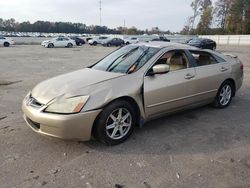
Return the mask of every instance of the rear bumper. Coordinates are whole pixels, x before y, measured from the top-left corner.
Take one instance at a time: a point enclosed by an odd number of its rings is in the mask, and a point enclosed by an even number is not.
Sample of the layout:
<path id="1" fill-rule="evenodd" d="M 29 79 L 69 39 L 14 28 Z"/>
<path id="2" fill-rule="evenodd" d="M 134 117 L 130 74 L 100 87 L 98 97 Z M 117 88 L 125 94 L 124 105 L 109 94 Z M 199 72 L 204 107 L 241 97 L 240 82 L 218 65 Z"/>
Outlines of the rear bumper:
<path id="1" fill-rule="evenodd" d="M 87 112 L 77 114 L 67 115 L 55 114 L 45 113 L 33 107 L 27 106 L 24 102 L 22 106 L 23 115 L 24 119 L 31 129 L 36 132 L 42 135 L 54 137 L 62 139 L 71 140 L 76 140 L 85 141 L 90 140 L 93 124 L 96 118 L 101 111 L 102 110 L 98 110 Z"/>
<path id="2" fill-rule="evenodd" d="M 237 92 L 240 88 L 241 88 L 243 83 L 244 77 L 243 72 L 242 74 L 239 78 L 235 80 L 236 88 L 235 88 Z"/>

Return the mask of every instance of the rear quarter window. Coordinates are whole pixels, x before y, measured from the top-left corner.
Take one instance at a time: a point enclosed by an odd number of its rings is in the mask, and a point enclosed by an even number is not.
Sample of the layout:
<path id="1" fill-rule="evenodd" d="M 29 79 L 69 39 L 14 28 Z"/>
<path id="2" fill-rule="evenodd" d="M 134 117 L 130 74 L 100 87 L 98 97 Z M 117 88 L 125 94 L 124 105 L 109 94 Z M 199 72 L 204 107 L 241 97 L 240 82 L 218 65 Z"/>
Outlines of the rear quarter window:
<path id="1" fill-rule="evenodd" d="M 222 58 L 215 54 L 213 54 L 214 58 L 216 59 L 218 63 L 222 63 L 227 61 L 226 60 Z"/>

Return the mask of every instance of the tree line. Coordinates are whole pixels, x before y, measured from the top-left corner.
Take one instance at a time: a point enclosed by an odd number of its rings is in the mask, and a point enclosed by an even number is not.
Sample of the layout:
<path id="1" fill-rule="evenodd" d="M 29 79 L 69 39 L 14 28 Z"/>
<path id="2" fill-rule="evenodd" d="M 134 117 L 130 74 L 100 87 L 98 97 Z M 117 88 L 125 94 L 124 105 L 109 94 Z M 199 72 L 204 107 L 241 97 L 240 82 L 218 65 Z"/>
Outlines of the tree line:
<path id="1" fill-rule="evenodd" d="M 161 30 L 157 27 L 153 27 L 152 29 L 140 30 L 135 27 L 125 28 L 127 27 L 120 27 L 113 29 L 111 29 L 105 26 L 100 26 L 96 25 L 86 26 L 88 25 L 82 23 L 62 22 L 37 21 L 33 23 L 31 23 L 28 21 L 23 22 L 19 23 L 14 19 L 13 18 L 9 19 L 4 19 L 0 18 L 0 31 L 17 32 L 28 32 L 49 33 L 68 33 L 89 34 L 125 34 L 129 35 L 148 34 L 169 34 L 172 32 L 168 31 L 163 31 Z"/>
<path id="2" fill-rule="evenodd" d="M 31 23 L 29 21 L 18 23 L 14 18 L 8 19 L 3 20 L 5 19 L 0 18 L 0 31 L 7 31 L 12 32 L 10 31 L 21 32 L 31 32 L 52 33 L 83 33 L 90 34 L 88 33 L 99 34 L 103 33 L 112 34 L 119 34 L 119 31 L 115 29 L 111 29 L 105 26 L 85 26 L 87 25 L 81 23 L 61 22 L 38 21 Z"/>
<path id="3" fill-rule="evenodd" d="M 187 20 L 186 24 L 181 32 L 183 34 L 197 34 L 201 35 L 208 34 L 250 34 L 250 0 L 218 0 L 213 4 L 211 0 L 195 0 L 191 3 L 191 7 L 194 13 Z"/>

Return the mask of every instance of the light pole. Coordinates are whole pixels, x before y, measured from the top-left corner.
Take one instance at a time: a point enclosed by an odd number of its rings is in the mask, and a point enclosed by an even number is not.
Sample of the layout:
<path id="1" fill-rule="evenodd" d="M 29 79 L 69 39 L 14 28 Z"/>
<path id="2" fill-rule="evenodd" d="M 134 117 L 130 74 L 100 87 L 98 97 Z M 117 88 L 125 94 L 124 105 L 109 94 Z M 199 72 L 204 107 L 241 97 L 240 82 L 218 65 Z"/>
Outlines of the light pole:
<path id="1" fill-rule="evenodd" d="M 100 17 L 100 26 L 102 26 L 102 0 L 100 0 L 99 3 Z"/>

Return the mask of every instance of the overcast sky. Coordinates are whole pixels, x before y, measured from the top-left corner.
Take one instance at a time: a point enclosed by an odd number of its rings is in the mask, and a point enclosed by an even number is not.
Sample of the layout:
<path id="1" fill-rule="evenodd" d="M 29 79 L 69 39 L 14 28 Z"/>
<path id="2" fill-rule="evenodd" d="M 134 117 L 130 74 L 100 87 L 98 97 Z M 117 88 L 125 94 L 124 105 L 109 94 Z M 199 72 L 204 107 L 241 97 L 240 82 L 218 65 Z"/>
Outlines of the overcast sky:
<path id="1" fill-rule="evenodd" d="M 103 25 L 113 28 L 123 25 L 125 19 L 127 27 L 135 26 L 141 29 L 151 28 L 157 26 L 161 29 L 165 30 L 178 31 L 182 29 L 188 16 L 192 15 L 192 11 L 190 7 L 192 0 L 138 0 L 102 0 L 102 21 Z M 0 18 L 14 18 L 18 21 L 29 21 L 33 22 L 38 20 L 55 21 L 59 21 L 80 22 L 89 25 L 99 25 L 99 0 L 0 0 Z"/>

